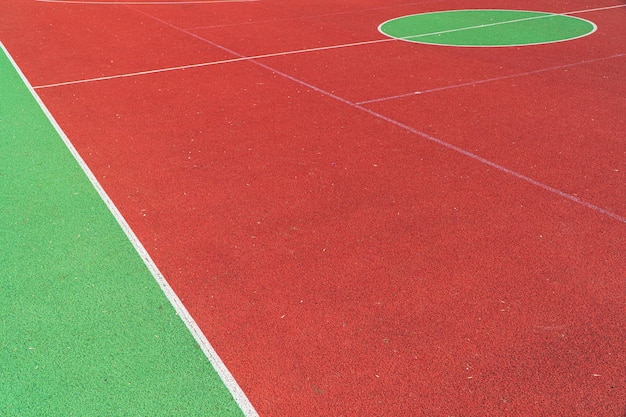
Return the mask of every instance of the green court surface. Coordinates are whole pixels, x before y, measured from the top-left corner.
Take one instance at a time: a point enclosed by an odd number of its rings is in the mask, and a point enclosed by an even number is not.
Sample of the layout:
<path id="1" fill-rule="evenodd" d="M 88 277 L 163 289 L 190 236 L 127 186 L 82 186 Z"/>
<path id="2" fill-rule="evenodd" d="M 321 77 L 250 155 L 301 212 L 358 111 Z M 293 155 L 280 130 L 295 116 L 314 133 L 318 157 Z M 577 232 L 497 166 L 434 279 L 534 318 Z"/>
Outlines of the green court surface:
<path id="1" fill-rule="evenodd" d="M 241 410 L 113 215 L 63 141 L 61 136 L 2 49 L 0 56 L 0 416 L 219 416 L 242 416 Z"/>
<path id="2" fill-rule="evenodd" d="M 379 27 L 380 32 L 390 37 L 412 42 L 438 45 L 482 47 L 520 46 L 542 44 L 569 40 L 592 34 L 596 29 L 595 24 L 586 20 L 566 15 L 518 10 L 476 10 L 456 10 L 418 14 L 400 17 L 383 23 Z"/>

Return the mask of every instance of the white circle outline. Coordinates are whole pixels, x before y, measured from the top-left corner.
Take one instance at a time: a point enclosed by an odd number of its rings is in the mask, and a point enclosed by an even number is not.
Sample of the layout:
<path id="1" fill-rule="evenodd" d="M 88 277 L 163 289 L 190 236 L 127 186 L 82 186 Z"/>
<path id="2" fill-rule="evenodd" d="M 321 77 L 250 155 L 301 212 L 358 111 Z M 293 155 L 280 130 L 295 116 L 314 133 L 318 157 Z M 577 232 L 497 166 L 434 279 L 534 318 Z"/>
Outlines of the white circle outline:
<path id="1" fill-rule="evenodd" d="M 589 20 L 574 16 L 571 16 L 567 13 L 555 13 L 540 11 L 509 9 L 454 9 L 421 13 L 396 17 L 388 20 L 380 24 L 377 29 L 380 33 L 389 38 L 411 43 L 440 46 L 453 47 L 482 48 L 493 48 L 516 47 L 539 45 L 563 42 L 579 39 L 590 35 L 597 31 L 598 27 L 595 23 Z M 516 44 L 486 45 L 459 45 L 420 41 L 397 37 L 392 36 L 382 31 L 382 26 L 392 21 L 408 17 L 431 14 L 438 14 L 458 12 L 464 12 L 467 11 L 491 11 L 514 12 L 539 13 L 543 15 L 536 18 L 555 16 L 563 16 L 589 23 L 592 27 L 592 30 L 584 34 L 575 37 L 564 39 L 551 41 Z M 421 36 L 428 36 L 429 34 L 418 35 Z M 501 24 L 509 23 L 505 21 Z M 515 21 L 511 21 L 513 24 Z"/>

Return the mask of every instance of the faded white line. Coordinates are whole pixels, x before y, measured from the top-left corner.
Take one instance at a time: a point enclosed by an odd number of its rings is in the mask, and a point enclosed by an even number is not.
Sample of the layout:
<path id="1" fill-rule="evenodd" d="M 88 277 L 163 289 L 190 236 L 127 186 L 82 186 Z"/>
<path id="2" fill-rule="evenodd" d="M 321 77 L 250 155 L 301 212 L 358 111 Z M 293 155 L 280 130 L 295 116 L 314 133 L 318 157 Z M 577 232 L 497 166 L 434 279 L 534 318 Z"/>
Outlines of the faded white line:
<path id="1" fill-rule="evenodd" d="M 422 6 L 426 4 L 437 3 L 447 1 L 445 0 L 430 0 L 428 1 L 400 4 L 387 6 L 353 10 L 315 15 L 275 19 L 259 20 L 248 22 L 243 22 L 226 24 L 203 26 L 185 28 L 185 30 L 190 30 L 209 29 L 238 26 L 245 26 L 278 22 L 295 21 L 331 17 L 354 14 L 366 13 L 374 11 L 385 10 L 396 8 L 418 5 Z"/>
<path id="2" fill-rule="evenodd" d="M 469 82 L 458 84 L 445 86 L 418 91 L 415 91 L 392 96 L 378 98 L 357 102 L 356 104 L 360 105 L 373 103 L 409 97 L 411 96 L 443 91 L 456 88 L 467 87 L 514 78 L 522 77 L 546 72 L 559 70 L 576 66 L 607 60 L 624 57 L 626 56 L 626 54 L 617 54 L 611 56 L 588 60 L 546 68 L 520 73 Z"/>

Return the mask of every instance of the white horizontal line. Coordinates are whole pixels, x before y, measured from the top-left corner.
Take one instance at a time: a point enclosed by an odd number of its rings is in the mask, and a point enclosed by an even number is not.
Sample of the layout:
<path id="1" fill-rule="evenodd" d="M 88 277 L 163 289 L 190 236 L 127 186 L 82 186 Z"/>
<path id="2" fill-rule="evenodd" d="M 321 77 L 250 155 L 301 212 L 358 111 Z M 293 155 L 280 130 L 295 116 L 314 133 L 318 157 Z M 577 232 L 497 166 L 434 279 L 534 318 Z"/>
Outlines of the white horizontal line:
<path id="1" fill-rule="evenodd" d="M 121 74 L 70 81 L 35 86 L 34 88 L 38 89 L 70 85 L 90 82 L 107 80 L 166 72 L 230 63 L 246 61 L 258 59 L 283 56 L 311 52 L 329 50 L 355 46 L 395 41 L 397 39 L 388 38 L 375 40 L 358 42 L 354 43 L 335 45 L 313 48 L 283 52 L 265 54 L 252 56 L 247 56 L 215 61 L 171 67 Z"/>

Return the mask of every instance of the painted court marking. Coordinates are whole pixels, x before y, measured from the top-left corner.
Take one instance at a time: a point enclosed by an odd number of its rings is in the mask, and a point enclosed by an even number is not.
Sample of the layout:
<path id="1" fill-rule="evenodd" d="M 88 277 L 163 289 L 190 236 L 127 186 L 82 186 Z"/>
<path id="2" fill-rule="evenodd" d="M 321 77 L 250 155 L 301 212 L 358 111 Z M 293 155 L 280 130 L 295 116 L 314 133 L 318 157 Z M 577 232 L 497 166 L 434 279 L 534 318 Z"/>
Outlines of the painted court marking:
<path id="1" fill-rule="evenodd" d="M 567 193 L 491 161 L 473 153 L 444 141 L 440 139 L 369 109 L 363 106 L 329 92 L 253 59 L 246 59 L 251 63 L 263 68 L 310 89 L 380 119 L 424 138 L 430 141 L 482 163 L 506 174 L 514 177 L 564 198 L 592 210 L 626 224 L 626 218 L 596 205 L 590 203 L 574 195 Z M 137 11 L 167 26 L 182 32 L 224 51 L 244 59 L 246 57 L 228 48 L 151 15 L 143 11 Z"/>
<path id="2" fill-rule="evenodd" d="M 56 87 L 77 84 L 109 80 L 167 72 L 216 65 L 266 58 L 286 56 L 305 53 L 347 48 L 389 42 L 399 41 L 401 39 L 391 38 L 387 38 L 365 41 L 333 45 L 311 48 L 250 56 L 240 56 L 236 58 L 170 67 L 105 76 L 38 85 L 33 87 L 36 89 Z M 563 13 L 563 15 L 571 15 L 612 9 L 626 7 L 626 5 L 618 5 L 599 8 L 581 10 Z M 204 40 L 203 38 L 194 34 L 190 30 L 176 27 L 176 29 L 199 39 Z M 49 0 L 36 0 L 39 1 L 51 1 Z M 124 5 L 130 5 L 126 1 Z M 53 3 L 58 0 L 52 0 Z M 165 22 L 158 20 L 162 23 L 166 23 Z"/>
<path id="3" fill-rule="evenodd" d="M 588 60 L 584 60 L 577 62 L 551 67 L 520 73 L 512 74 L 504 76 L 473 81 L 419 91 L 415 91 L 392 96 L 384 97 L 361 101 L 356 103 L 360 105 L 386 101 L 408 97 L 416 95 L 420 95 L 448 90 L 450 89 L 459 88 L 500 81 L 508 79 L 521 77 L 538 74 L 546 72 L 559 70 L 572 67 L 618 58 L 626 57 L 626 53 L 624 54 L 618 54 L 606 57 Z"/>
<path id="4" fill-rule="evenodd" d="M 34 89 L 28 81 L 2 43 L 0 41 L 0 48 L 22 80 L 41 109 L 78 164 L 129 240 L 169 301 L 190 332 L 232 396 L 246 417 L 258 417 L 257 413 L 245 394 L 199 327 L 164 277 L 146 250 L 94 175 L 54 118 Z"/>
<path id="5" fill-rule="evenodd" d="M 464 150 L 362 106 L 366 103 L 385 100 L 383 99 L 357 103 L 350 101 L 256 61 L 261 58 L 337 48 L 389 41 L 385 40 L 339 45 L 332 47 L 315 48 L 278 54 L 270 54 L 247 57 L 205 39 L 208 43 L 239 56 L 236 59 L 157 70 L 140 72 L 131 74 L 40 86 L 35 88 L 44 88 L 93 81 L 108 80 L 130 76 L 143 75 L 188 68 L 200 67 L 225 63 L 248 61 L 280 75 L 290 80 L 371 115 L 473 159 L 534 185 L 625 223 L 625 218 L 588 203 L 578 198 L 501 166 L 470 152 Z M 226 372 L 226 379 L 232 378 L 226 367 L 220 372 L 220 367 L 215 364 L 213 360 L 217 360 L 223 367 L 223 364 L 196 324 L 178 298 L 173 292 L 146 251 L 75 149 L 61 130 L 41 101 L 34 90 L 20 72 L 21 77 L 62 138 L 129 238 L 163 290 L 198 342 L 216 370 L 221 374 Z M 605 59 L 609 59 L 625 56 L 623 54 L 594 60 L 586 61 L 509 76 L 441 88 L 444 89 L 487 82 L 548 71 Z M 52 3 L 111 4 L 137 5 L 154 4 L 172 4 L 217 3 L 222 1 L 192 2 L 116 2 L 89 2 L 46 0 L 36 0 Z M 256 412 L 242 392 L 243 399 L 239 399 L 233 392 L 233 395 L 247 416 L 256 416 Z M 410 93 L 406 95 L 419 94 L 440 90 L 440 88 L 426 91 Z M 237 382 L 233 380 L 236 392 L 240 391 Z M 172 300 L 167 291 L 171 292 Z M 243 407 L 240 402 L 244 403 Z"/>
<path id="6" fill-rule="evenodd" d="M 502 172 L 534 185 L 576 203 L 626 224 L 626 218 L 603 208 L 585 201 L 575 196 L 562 191 L 481 157 L 475 154 L 441 140 L 409 126 L 366 108 L 360 103 L 353 102 L 333 94 L 261 63 L 257 60 L 264 58 L 335 49 L 393 41 L 397 39 L 391 38 L 337 45 L 252 56 L 245 56 L 213 42 L 194 33 L 157 18 L 145 12 L 137 10 L 137 12 L 145 15 L 159 22 L 229 53 L 237 57 L 231 59 L 145 71 L 102 77 L 43 85 L 34 88 L 47 88 L 82 83 L 107 80 L 193 68 L 237 62 L 248 61 L 280 75 L 297 83 L 385 121 L 402 128 L 440 145 L 478 161 Z M 563 14 L 569 15 L 625 7 L 626 5 L 620 5 L 568 12 Z M 604 59 L 616 58 L 615 56 Z M 413 92 L 408 95 L 416 94 Z"/>
<path id="7" fill-rule="evenodd" d="M 591 34 L 597 30 L 595 23 L 581 18 L 560 14 L 521 10 L 483 9 L 466 9 L 431 12 L 398 17 L 382 23 L 378 28 L 379 32 L 387 36 L 404 41 L 444 46 L 471 47 L 506 47 L 536 45 L 574 40 Z M 473 25 L 465 26 L 468 22 L 477 22 Z"/>
<path id="8" fill-rule="evenodd" d="M 34 89 L 39 89 L 63 86 L 122 78 L 153 74 L 202 67 L 254 60 L 273 57 L 278 57 L 313 52 L 330 50 L 372 44 L 395 41 L 395 39 L 387 38 L 382 39 L 335 45 L 282 52 L 264 54 L 252 56 L 240 56 L 235 58 L 192 64 L 128 73 L 69 81 L 35 86 Z M 183 31 L 187 34 L 202 40 L 206 40 L 205 39 L 186 30 L 179 28 L 175 29 Z"/>

